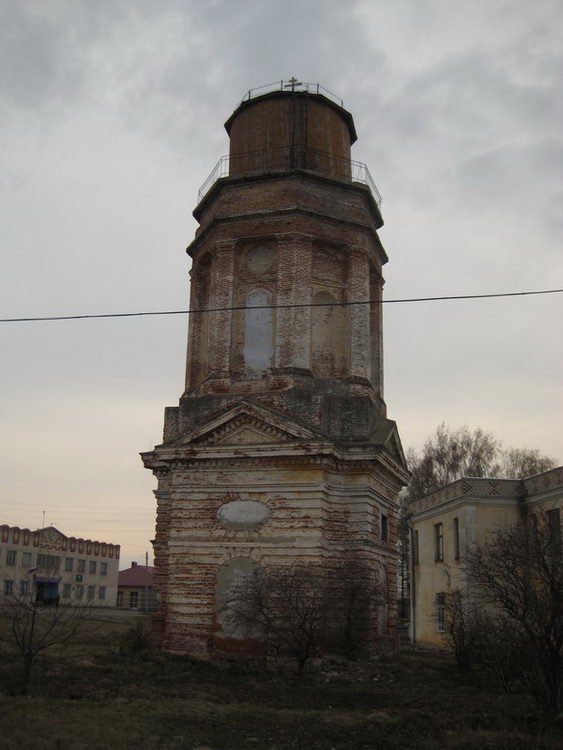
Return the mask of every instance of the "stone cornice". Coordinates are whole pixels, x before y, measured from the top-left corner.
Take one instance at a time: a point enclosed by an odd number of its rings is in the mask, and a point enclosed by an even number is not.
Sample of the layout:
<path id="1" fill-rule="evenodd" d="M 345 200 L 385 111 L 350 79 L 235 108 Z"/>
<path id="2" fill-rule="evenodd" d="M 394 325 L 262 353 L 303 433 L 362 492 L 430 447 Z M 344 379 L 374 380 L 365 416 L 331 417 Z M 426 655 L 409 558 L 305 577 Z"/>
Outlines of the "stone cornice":
<path id="1" fill-rule="evenodd" d="M 288 214 L 298 214 L 305 215 L 320 219 L 323 223 L 330 222 L 346 225 L 356 228 L 360 228 L 370 234 L 382 265 L 388 261 L 388 257 L 381 243 L 377 231 L 383 224 L 379 212 L 368 188 L 358 183 L 349 183 L 334 181 L 324 177 L 306 172 L 296 171 L 288 174 L 264 175 L 248 177 L 223 178 L 218 181 L 194 212 L 194 217 L 200 221 L 202 204 L 208 201 L 210 197 L 216 194 L 225 186 L 242 182 L 247 183 L 252 181 L 288 179 L 305 177 L 329 183 L 344 190 L 358 193 L 362 198 L 370 200 L 373 205 L 367 207 L 370 213 L 376 212 L 378 217 L 375 221 L 376 229 L 371 224 L 354 221 L 343 216 L 335 216 L 304 206 L 297 202 L 287 205 L 282 208 L 266 209 L 251 212 L 245 211 L 216 216 L 208 224 L 202 225 L 196 237 L 185 250 L 192 257 L 195 250 L 202 240 L 217 224 L 245 219 L 261 219 L 276 216 L 282 217 Z"/>
<path id="2" fill-rule="evenodd" d="M 527 501 L 540 501 L 544 496 L 550 499 L 554 493 L 563 497 L 563 466 L 559 466 L 545 472 L 527 478 L 523 480 L 523 484 Z"/>
<path id="3" fill-rule="evenodd" d="M 363 455 L 345 455 L 335 449 L 317 453 L 306 453 L 296 445 L 294 451 L 281 450 L 276 454 L 264 451 L 250 455 L 235 455 L 237 451 L 226 454 L 218 454 L 210 450 L 202 450 L 202 452 L 158 449 L 154 451 L 141 454 L 145 467 L 151 469 L 158 476 L 165 476 L 170 472 L 178 470 L 196 470 L 207 471 L 211 469 L 224 469 L 228 468 L 246 470 L 252 467 L 267 468 L 286 468 L 290 466 L 316 466 L 321 469 L 347 473 L 353 471 L 372 474 L 383 468 L 394 477 L 401 470 L 394 464 L 382 459 L 379 449 L 368 451 Z M 379 473 L 378 478 L 383 479 Z M 281 448 L 285 446 L 275 446 Z"/>
<path id="4" fill-rule="evenodd" d="M 521 482 L 516 480 L 489 478 L 473 478 L 469 477 L 460 479 L 417 500 L 411 506 L 413 516 L 423 511 L 437 508 L 459 498 L 464 498 L 474 503 L 480 499 L 503 498 L 517 500 L 517 489 Z"/>
<path id="5" fill-rule="evenodd" d="M 430 518 L 436 517 L 442 514 L 460 510 L 465 507 L 483 506 L 488 508 L 495 507 L 509 507 L 516 508 L 520 507 L 520 502 L 516 497 L 478 496 L 470 494 L 466 496 L 454 498 L 439 505 L 433 506 L 423 510 L 419 510 L 413 514 L 412 519 L 413 525 Z"/>
<path id="6" fill-rule="evenodd" d="M 557 497 L 563 497 L 563 465 L 542 473 L 522 480 L 516 479 L 464 477 L 417 500 L 411 506 L 413 516 L 417 516 L 422 513 L 431 510 L 437 510 L 458 500 L 466 504 L 498 504 L 502 501 L 510 501 L 520 503 L 539 502 Z"/>

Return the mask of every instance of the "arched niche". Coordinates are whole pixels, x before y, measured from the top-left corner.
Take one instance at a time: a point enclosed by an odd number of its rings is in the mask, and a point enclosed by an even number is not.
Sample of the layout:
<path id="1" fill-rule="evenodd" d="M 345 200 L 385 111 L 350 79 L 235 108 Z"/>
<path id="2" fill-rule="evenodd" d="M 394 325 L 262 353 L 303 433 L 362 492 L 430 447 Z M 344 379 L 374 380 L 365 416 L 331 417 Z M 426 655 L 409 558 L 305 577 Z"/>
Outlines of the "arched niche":
<path id="1" fill-rule="evenodd" d="M 226 561 L 218 568 L 215 596 L 215 605 L 216 621 L 220 628 L 219 632 L 221 636 L 239 640 L 254 639 L 261 639 L 263 635 L 262 630 L 257 626 L 243 623 L 237 613 L 248 609 L 248 605 L 253 601 L 253 593 L 257 585 L 260 566 L 253 560 L 249 558 L 234 558 Z"/>
<path id="2" fill-rule="evenodd" d="M 260 377 L 262 373 L 272 367 L 274 363 L 274 312 L 272 308 L 265 309 L 246 309 L 245 314 L 243 355 L 246 374 L 250 377 Z M 266 289 L 253 289 L 246 295 L 246 308 L 261 308 L 272 304 L 272 296 Z"/>
<path id="3" fill-rule="evenodd" d="M 313 374 L 322 377 L 332 377 L 344 375 L 346 371 L 346 327 L 347 317 L 345 308 L 338 306 L 336 298 L 329 291 L 318 291 L 313 297 L 311 336 L 311 367 Z"/>

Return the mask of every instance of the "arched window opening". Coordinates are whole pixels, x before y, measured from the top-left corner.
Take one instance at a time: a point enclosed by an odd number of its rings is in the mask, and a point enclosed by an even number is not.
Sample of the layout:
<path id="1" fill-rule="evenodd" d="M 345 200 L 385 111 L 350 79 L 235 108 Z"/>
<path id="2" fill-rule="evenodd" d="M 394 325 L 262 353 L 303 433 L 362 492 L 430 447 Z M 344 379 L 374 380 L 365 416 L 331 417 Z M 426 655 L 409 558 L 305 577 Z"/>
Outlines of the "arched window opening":
<path id="1" fill-rule="evenodd" d="M 322 377 L 332 377 L 344 374 L 346 369 L 345 329 L 346 325 L 346 314 L 344 308 L 336 306 L 337 299 L 327 291 L 319 291 L 313 297 L 313 304 L 322 306 L 313 306 L 312 311 L 311 346 L 312 368 L 313 374 Z"/>
<path id="2" fill-rule="evenodd" d="M 273 309 L 247 309 L 245 315 L 244 344 L 244 355 L 245 369 L 248 376 L 253 377 L 258 377 L 265 371 L 273 366 L 274 356 L 274 324 Z M 263 289 L 255 289 L 248 294 L 246 300 L 247 308 L 260 308 L 271 304 L 271 294 Z"/>

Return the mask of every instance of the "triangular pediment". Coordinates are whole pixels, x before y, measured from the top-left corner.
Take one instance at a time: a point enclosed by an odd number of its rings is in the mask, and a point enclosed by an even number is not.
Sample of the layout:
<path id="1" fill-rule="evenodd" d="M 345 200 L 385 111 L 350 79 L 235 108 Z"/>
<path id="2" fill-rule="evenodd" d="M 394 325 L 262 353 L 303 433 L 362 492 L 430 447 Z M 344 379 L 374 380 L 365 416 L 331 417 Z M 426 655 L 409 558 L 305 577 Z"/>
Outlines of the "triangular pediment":
<path id="1" fill-rule="evenodd" d="M 390 434 L 385 444 L 386 448 L 393 457 L 400 463 L 406 466 L 406 461 L 398 434 L 396 428 Z"/>
<path id="2" fill-rule="evenodd" d="M 407 469 L 407 464 L 396 424 L 394 421 L 386 419 L 379 423 L 371 437 L 372 441 L 381 444 L 392 458 L 404 468 Z"/>
<path id="3" fill-rule="evenodd" d="M 51 543 L 60 540 L 58 539 L 66 538 L 64 534 L 57 529 L 56 527 L 52 526 L 47 526 L 49 527 L 44 527 L 38 530 L 43 538 Z"/>
<path id="4" fill-rule="evenodd" d="M 287 442 L 287 435 L 278 431 L 274 432 L 267 432 L 260 428 L 260 425 L 248 424 L 243 421 L 238 425 L 231 425 L 234 428 L 222 435 L 216 435 L 215 445 L 254 444 Z"/>
<path id="5" fill-rule="evenodd" d="M 254 403 L 243 402 L 195 430 L 181 436 L 174 441 L 175 446 L 189 445 L 198 446 L 219 446 L 252 445 L 291 443 L 298 441 L 325 439 L 320 435 L 299 424 L 288 416 Z"/>

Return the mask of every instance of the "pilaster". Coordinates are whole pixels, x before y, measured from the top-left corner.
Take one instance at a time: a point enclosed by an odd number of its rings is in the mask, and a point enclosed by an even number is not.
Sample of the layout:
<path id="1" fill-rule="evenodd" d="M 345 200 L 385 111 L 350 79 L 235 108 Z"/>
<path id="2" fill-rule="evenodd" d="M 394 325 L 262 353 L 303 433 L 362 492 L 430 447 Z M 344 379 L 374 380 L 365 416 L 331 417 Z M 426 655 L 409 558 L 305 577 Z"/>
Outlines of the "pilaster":
<path id="1" fill-rule="evenodd" d="M 229 377 L 229 371 L 231 340 L 231 327 L 232 311 L 228 309 L 223 309 L 218 311 L 208 313 L 208 351 L 209 373 L 212 377 Z M 229 308 L 233 306 L 235 254 L 235 243 L 231 242 L 222 244 L 214 249 L 211 271 L 211 280 L 210 309 Z"/>
<path id="2" fill-rule="evenodd" d="M 370 312 L 368 304 L 349 305 L 350 357 L 350 375 L 354 377 L 371 380 Z M 362 249 L 354 247 L 350 249 L 348 282 L 347 289 L 347 302 L 359 301 L 364 302 L 369 299 L 369 268 L 367 252 Z"/>

